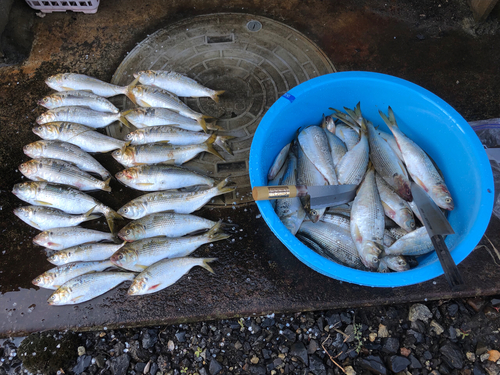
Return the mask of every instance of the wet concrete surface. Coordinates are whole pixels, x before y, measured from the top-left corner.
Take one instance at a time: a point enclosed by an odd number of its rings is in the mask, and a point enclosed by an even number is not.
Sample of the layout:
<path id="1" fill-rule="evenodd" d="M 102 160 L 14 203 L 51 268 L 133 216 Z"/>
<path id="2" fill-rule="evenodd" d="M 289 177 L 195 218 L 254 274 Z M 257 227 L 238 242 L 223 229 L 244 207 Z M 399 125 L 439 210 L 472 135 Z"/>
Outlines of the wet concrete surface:
<path id="1" fill-rule="evenodd" d="M 35 102 L 51 91 L 44 83 L 45 77 L 62 72 L 79 72 L 109 81 L 128 52 L 150 34 L 174 22 L 190 16 L 220 12 L 251 13 L 285 23 L 303 33 L 323 50 L 339 71 L 364 70 L 385 73 L 409 80 L 435 93 L 451 105 L 469 121 L 500 117 L 500 75 L 500 41 L 497 22 L 493 19 L 482 25 L 474 25 L 466 2 L 412 1 L 403 3 L 392 1 L 254 1 L 224 1 L 140 2 L 128 0 L 102 2 L 96 15 L 54 13 L 35 19 L 33 27 L 34 40 L 30 56 L 23 64 L 0 68 L 0 138 L 3 146 L 0 150 L 0 244 L 0 336 L 17 335 L 48 329 L 89 329 L 179 322 L 277 312 L 324 309 L 495 294 L 500 288 L 499 219 L 493 218 L 480 246 L 459 267 L 467 286 L 464 291 L 451 293 L 443 277 L 415 286 L 391 289 L 375 289 L 339 282 L 316 273 L 298 261 L 271 233 L 253 203 L 227 208 L 205 208 L 198 213 L 202 216 L 239 224 L 238 231 L 231 239 L 198 249 L 193 255 L 215 257 L 214 276 L 202 269 L 194 269 L 172 287 L 147 297 L 128 297 L 124 285 L 94 300 L 77 306 L 51 307 L 45 303 L 51 291 L 34 287 L 30 280 L 53 266 L 46 261 L 44 250 L 30 241 L 39 232 L 17 219 L 11 212 L 14 208 L 24 204 L 10 193 L 13 185 L 24 180 L 16 167 L 28 159 L 22 152 L 22 146 L 39 139 L 31 131 L 36 117 L 45 111 Z M 91 194 L 116 210 L 139 192 L 131 192 L 113 180 L 113 194 L 101 192 Z M 122 169 L 109 154 L 96 156 L 113 174 Z M 101 220 L 92 226 L 106 231 L 105 221 Z"/>

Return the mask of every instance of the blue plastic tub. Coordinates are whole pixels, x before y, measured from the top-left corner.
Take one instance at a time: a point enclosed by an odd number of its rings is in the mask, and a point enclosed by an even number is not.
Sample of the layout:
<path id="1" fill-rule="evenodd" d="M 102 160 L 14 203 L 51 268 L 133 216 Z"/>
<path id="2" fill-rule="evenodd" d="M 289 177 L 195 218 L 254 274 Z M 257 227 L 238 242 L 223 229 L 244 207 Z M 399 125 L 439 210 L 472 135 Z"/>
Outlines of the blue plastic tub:
<path id="1" fill-rule="evenodd" d="M 457 265 L 472 252 L 486 230 L 492 213 L 494 183 L 488 158 L 478 138 L 465 120 L 451 106 L 435 95 L 419 86 L 404 80 L 383 74 L 364 72 L 344 72 L 326 75 L 306 81 L 279 98 L 267 112 L 257 128 L 250 151 L 249 172 L 252 187 L 267 185 L 267 173 L 275 157 L 282 148 L 294 138 L 297 129 L 303 126 L 321 123 L 323 114 L 331 114 L 329 107 L 340 109 L 344 107 L 352 108 L 360 101 L 363 115 L 383 130 L 389 131 L 378 114 L 379 109 L 386 113 L 388 106 L 392 107 L 401 130 L 427 152 L 435 161 L 443 172 L 445 180 L 455 202 L 455 209 L 449 214 L 448 218 L 456 234 L 447 237 L 446 242 Z M 443 271 L 435 252 L 422 256 L 418 267 L 405 272 L 385 274 L 352 269 L 325 259 L 304 245 L 286 229 L 277 216 L 268 201 L 259 201 L 257 205 L 264 219 L 274 233 L 299 260 L 318 272 L 336 279 L 357 284 L 375 287 L 396 287 L 420 283 L 442 275 Z"/>

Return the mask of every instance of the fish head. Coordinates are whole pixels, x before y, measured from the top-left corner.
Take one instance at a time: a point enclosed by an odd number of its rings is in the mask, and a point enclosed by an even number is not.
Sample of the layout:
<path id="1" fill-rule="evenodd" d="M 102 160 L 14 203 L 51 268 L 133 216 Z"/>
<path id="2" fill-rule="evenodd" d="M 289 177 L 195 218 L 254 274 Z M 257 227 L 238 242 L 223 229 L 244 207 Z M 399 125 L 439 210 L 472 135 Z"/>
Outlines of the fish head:
<path id="1" fill-rule="evenodd" d="M 55 274 L 49 271 L 40 275 L 34 279 L 32 280 L 32 284 L 41 287 L 51 286 L 56 276 Z"/>
<path id="2" fill-rule="evenodd" d="M 41 125 L 42 124 L 53 122 L 55 122 L 57 119 L 56 114 L 52 112 L 50 110 L 46 112 L 37 117 L 36 122 Z"/>
<path id="3" fill-rule="evenodd" d="M 133 164 L 135 160 L 135 156 L 134 149 L 126 146 L 122 148 L 112 152 L 112 157 L 116 160 L 121 164 L 126 165 L 131 165 Z"/>
<path id="4" fill-rule="evenodd" d="M 68 263 L 69 261 L 69 257 L 71 256 L 71 252 L 66 252 L 62 251 L 62 252 L 55 253 L 53 254 L 49 257 L 47 259 L 50 263 L 58 265 L 61 264 Z"/>
<path id="5" fill-rule="evenodd" d="M 115 176 L 117 179 L 123 182 L 132 181 L 138 178 L 139 174 L 139 172 L 138 168 L 134 167 L 130 167 L 117 173 Z"/>
<path id="6" fill-rule="evenodd" d="M 139 78 L 139 82 L 144 85 L 153 85 L 155 80 L 156 74 L 154 71 L 150 70 L 145 70 L 147 71 L 140 71 L 136 73 L 134 73 L 134 78 Z"/>
<path id="7" fill-rule="evenodd" d="M 398 195 L 405 200 L 409 202 L 413 200 L 412 194 L 411 191 L 411 186 L 408 180 L 405 176 L 400 175 L 396 175 L 395 177 L 394 175 L 395 190 Z"/>
<path id="8" fill-rule="evenodd" d="M 67 73 L 61 73 L 48 77 L 45 81 L 45 83 L 51 88 L 58 91 L 62 91 L 64 86 L 64 83 L 67 77 Z"/>
<path id="9" fill-rule="evenodd" d="M 24 175 L 28 177 L 32 176 L 34 174 L 38 171 L 39 162 L 33 159 L 18 166 L 18 170 Z"/>
<path id="10" fill-rule="evenodd" d="M 111 256 L 110 260 L 111 262 L 119 267 L 121 267 L 129 265 L 129 266 L 133 265 L 137 262 L 138 256 L 137 252 L 135 250 L 128 248 L 124 247 L 117 251 Z"/>
<path id="11" fill-rule="evenodd" d="M 23 182 L 25 183 L 21 183 L 14 185 L 12 192 L 15 195 L 21 199 L 26 200 L 33 200 L 36 198 L 37 192 L 37 184 L 36 184 L 32 182 Z"/>
<path id="12" fill-rule="evenodd" d="M 125 136 L 125 140 L 128 141 L 133 142 L 142 141 L 144 138 L 144 132 L 142 131 L 137 130 L 130 133 L 129 133 Z"/>
<path id="13" fill-rule="evenodd" d="M 397 272 L 400 272 L 408 270 L 410 268 L 404 257 L 400 255 L 396 256 L 388 256 L 386 260 L 389 268 Z"/>
<path id="14" fill-rule="evenodd" d="M 117 211 L 120 215 L 130 219 L 133 219 L 141 217 L 144 215 L 146 209 L 142 203 L 136 202 L 130 202 L 124 206 Z"/>
<path id="15" fill-rule="evenodd" d="M 33 142 L 24 146 L 23 148 L 23 152 L 28 156 L 33 157 L 31 158 L 36 158 L 41 156 L 43 149 L 43 143 L 39 141 L 35 142 Z"/>
<path id="16" fill-rule="evenodd" d="M 32 130 L 34 133 L 44 139 L 54 140 L 59 138 L 59 128 L 60 127 L 55 124 L 50 124 L 46 123 L 48 124 L 44 124 L 37 126 L 35 126 Z"/>
<path id="17" fill-rule="evenodd" d="M 52 245 L 51 238 L 52 231 L 43 231 L 34 237 L 33 240 L 34 243 L 40 245 L 40 246 L 49 247 Z"/>
<path id="18" fill-rule="evenodd" d="M 13 212 L 17 217 L 22 218 L 28 219 L 31 216 L 32 212 L 29 208 L 30 207 L 22 206 L 21 207 L 15 208 L 13 211 Z"/>
<path id="19" fill-rule="evenodd" d="M 70 296 L 70 291 L 67 289 L 69 288 L 61 287 L 55 291 L 49 298 L 47 301 L 49 305 L 59 305 L 64 304 L 69 300 Z"/>
<path id="20" fill-rule="evenodd" d="M 131 242 L 145 237 L 146 233 L 144 226 L 142 224 L 135 222 L 129 223 L 126 227 L 122 228 L 118 234 L 119 238 L 120 238 L 125 241 Z"/>
<path id="21" fill-rule="evenodd" d="M 450 211 L 454 209 L 454 202 L 449 191 L 448 190 L 445 184 L 438 184 L 432 188 L 432 196 L 437 205 L 442 208 Z"/>
<path id="22" fill-rule="evenodd" d="M 401 211 L 400 213 L 401 217 L 401 221 L 403 224 L 402 228 L 409 232 L 415 230 L 416 226 L 415 219 L 412 211 L 406 208 L 402 210 Z"/>
<path id="23" fill-rule="evenodd" d="M 335 134 L 336 126 L 334 120 L 331 116 L 325 116 L 323 122 L 322 127 L 333 134 Z"/>
<path id="24" fill-rule="evenodd" d="M 379 266 L 380 261 L 379 257 L 383 250 L 383 246 L 376 242 L 367 239 L 362 246 L 362 252 L 360 253 L 360 257 L 364 265 L 368 268 L 373 270 L 377 270 Z"/>
<path id="25" fill-rule="evenodd" d="M 37 101 L 37 104 L 49 109 L 53 107 L 52 102 L 53 104 L 53 99 L 51 96 L 47 96 Z"/>
<path id="26" fill-rule="evenodd" d="M 127 292 L 128 295 L 139 295 L 144 293 L 147 289 L 147 281 L 148 281 L 147 277 L 138 275 L 133 281 L 130 287 Z"/>

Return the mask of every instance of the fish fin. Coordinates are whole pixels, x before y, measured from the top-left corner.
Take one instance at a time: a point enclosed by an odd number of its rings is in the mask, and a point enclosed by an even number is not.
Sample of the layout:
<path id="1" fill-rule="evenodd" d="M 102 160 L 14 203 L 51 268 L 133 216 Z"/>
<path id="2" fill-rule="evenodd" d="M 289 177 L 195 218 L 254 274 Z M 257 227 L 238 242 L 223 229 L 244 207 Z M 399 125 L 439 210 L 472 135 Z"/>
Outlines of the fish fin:
<path id="1" fill-rule="evenodd" d="M 64 91 L 73 91 L 74 89 L 72 88 L 63 86 L 62 89 L 63 87 Z M 84 91 L 88 91 L 93 92 L 90 90 L 81 90 Z"/>
<path id="2" fill-rule="evenodd" d="M 146 186 L 150 186 L 155 184 L 153 183 L 148 183 L 144 182 L 146 183 L 138 183 L 135 185 Z"/>
<path id="3" fill-rule="evenodd" d="M 205 133 L 207 133 L 207 127 L 205 119 L 209 117 L 208 116 L 202 115 L 201 117 L 196 120 L 202 128 Z"/>
<path id="4" fill-rule="evenodd" d="M 81 295 L 78 295 L 80 296 L 77 296 L 71 299 L 70 301 L 76 303 L 85 296 Z"/>
<path id="5" fill-rule="evenodd" d="M 359 228 L 355 222 L 354 225 L 354 232 L 355 236 L 354 240 L 357 242 L 361 243 L 362 241 L 362 236 L 359 230 Z"/>
<path id="6" fill-rule="evenodd" d="M 41 229 L 38 224 L 30 220 L 28 220 L 31 226 L 37 229 L 41 230 Z"/>
<path id="7" fill-rule="evenodd" d="M 136 264 L 135 267 L 137 267 L 141 269 L 141 270 L 145 270 L 144 269 L 148 268 L 148 266 L 142 265 L 140 265 Z"/>
<path id="8" fill-rule="evenodd" d="M 385 203 L 382 200 L 382 205 L 386 214 L 389 218 L 394 219 L 396 215 L 396 212 Z"/>
<path id="9" fill-rule="evenodd" d="M 204 260 L 203 258 L 203 263 L 200 265 L 209 271 L 210 273 L 215 274 L 215 273 L 211 267 L 207 264 L 210 262 L 217 260 L 217 258 L 205 258 Z"/>
<path id="10" fill-rule="evenodd" d="M 397 125 L 394 113 L 391 107 L 389 105 L 388 109 L 389 121 L 396 126 L 397 126 Z"/>
<path id="11" fill-rule="evenodd" d="M 129 122 L 122 113 L 121 115 L 120 113 L 120 118 L 117 120 L 124 125 L 128 128 L 129 128 L 130 130 L 131 126 Z"/>
<path id="12" fill-rule="evenodd" d="M 175 159 L 171 159 L 164 161 L 158 164 L 174 165 L 177 163 L 175 163 Z"/>
<path id="13" fill-rule="evenodd" d="M 220 220 L 206 233 L 206 235 L 208 238 L 212 238 L 220 229 L 222 224 L 222 221 Z"/>
<path id="14" fill-rule="evenodd" d="M 89 217 L 95 209 L 97 207 L 95 206 L 93 207 L 84 214 L 86 217 Z"/>
<path id="15" fill-rule="evenodd" d="M 148 288 L 148 292 L 150 290 L 154 290 L 155 289 L 162 284 L 159 284 L 161 283 L 157 284 L 156 284 Z"/>
<path id="16" fill-rule="evenodd" d="M 111 177 L 108 178 L 108 179 L 104 181 L 104 185 L 102 189 L 103 190 L 109 192 L 111 192 L 111 187 L 109 186 L 111 179 Z"/>
<path id="17" fill-rule="evenodd" d="M 226 91 L 224 90 L 218 90 L 220 91 L 215 91 L 215 93 L 214 94 L 210 96 L 216 103 L 219 103 L 219 95 L 221 95 Z"/>
<path id="18" fill-rule="evenodd" d="M 420 186 L 427 192 L 430 190 L 426 187 L 426 186 L 418 177 L 414 176 L 412 176 L 412 177 L 416 183 Z"/>
<path id="19" fill-rule="evenodd" d="M 224 161 L 226 161 L 225 160 L 213 146 L 213 144 L 217 138 L 217 134 L 215 133 L 213 133 L 204 143 L 206 150 L 204 150 L 218 157 Z"/>
<path id="20" fill-rule="evenodd" d="M 108 225 L 112 234 L 116 233 L 114 231 L 114 220 L 123 220 L 123 217 L 117 213 L 117 212 L 112 209 L 108 207 L 107 208 L 104 212 L 105 217 Z"/>
<path id="21" fill-rule="evenodd" d="M 46 206 L 52 206 L 53 204 L 51 203 L 38 200 L 35 200 L 34 202 L 39 205 Z"/>
<path id="22" fill-rule="evenodd" d="M 229 146 L 227 142 L 228 140 L 236 138 L 237 137 L 229 136 L 217 136 L 217 138 L 215 142 L 213 142 L 222 148 L 231 155 L 235 156 L 232 150 Z"/>
<path id="23" fill-rule="evenodd" d="M 133 95 L 132 91 L 135 86 L 139 83 L 139 78 L 135 78 L 130 84 L 126 86 L 125 93 L 124 93 L 135 105 L 139 105 L 137 101 L 137 98 Z"/>

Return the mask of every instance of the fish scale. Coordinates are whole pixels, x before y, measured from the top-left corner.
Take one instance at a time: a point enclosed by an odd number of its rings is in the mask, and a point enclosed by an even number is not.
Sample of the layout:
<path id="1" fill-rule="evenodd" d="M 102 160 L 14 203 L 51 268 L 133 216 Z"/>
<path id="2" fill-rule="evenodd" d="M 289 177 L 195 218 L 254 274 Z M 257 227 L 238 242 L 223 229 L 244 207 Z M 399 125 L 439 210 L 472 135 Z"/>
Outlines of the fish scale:
<path id="1" fill-rule="evenodd" d="M 361 137 L 358 143 L 345 154 L 338 164 L 336 168 L 339 184 L 359 184 L 365 174 L 369 159 L 369 147 L 368 138 L 365 130 L 361 130 Z"/>

